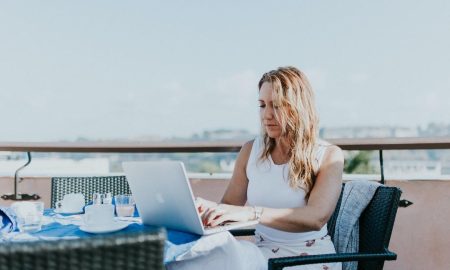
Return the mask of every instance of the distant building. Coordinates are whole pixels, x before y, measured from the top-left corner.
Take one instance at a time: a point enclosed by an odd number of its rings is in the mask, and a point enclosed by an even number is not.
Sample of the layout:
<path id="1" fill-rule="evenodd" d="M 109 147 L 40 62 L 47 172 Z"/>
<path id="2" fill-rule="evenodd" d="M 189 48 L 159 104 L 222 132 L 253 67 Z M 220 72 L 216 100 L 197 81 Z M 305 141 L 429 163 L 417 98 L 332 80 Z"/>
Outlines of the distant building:
<path id="1" fill-rule="evenodd" d="M 87 158 L 79 160 L 56 158 L 35 158 L 29 165 L 22 170 L 20 174 L 23 176 L 63 176 L 80 175 L 106 175 L 110 173 L 109 158 Z M 14 176 L 15 171 L 20 167 L 26 163 L 26 160 L 0 160 L 0 176 Z"/>
<path id="2" fill-rule="evenodd" d="M 442 174 L 442 163 L 439 161 L 410 160 L 390 160 L 385 162 L 384 163 L 384 171 L 387 178 L 415 179 L 430 179 L 439 178 Z M 372 166 L 376 166 L 375 162 Z"/>
<path id="3" fill-rule="evenodd" d="M 200 135 L 197 134 L 192 137 L 192 139 L 197 140 L 212 140 L 210 141 L 219 140 L 244 140 L 253 138 L 255 135 L 246 130 L 238 130 L 222 129 L 218 129 L 220 130 L 206 131 L 205 131 Z"/>
<path id="4" fill-rule="evenodd" d="M 450 136 L 450 124 L 444 124 L 430 123 L 424 128 L 419 128 L 419 136 L 424 137 L 433 137 L 446 136 Z"/>
<path id="5" fill-rule="evenodd" d="M 393 137 L 417 137 L 419 136 L 419 132 L 417 128 L 395 127 L 393 133 Z"/>
<path id="6" fill-rule="evenodd" d="M 342 138 L 372 138 L 395 137 L 416 137 L 419 135 L 417 128 L 397 127 L 382 126 L 384 127 L 346 127 L 324 128 L 320 129 L 320 136 L 327 139 Z"/>
<path id="7" fill-rule="evenodd" d="M 0 161 L 7 160 L 17 160 L 23 158 L 23 153 L 18 152 L 4 151 L 0 151 Z"/>

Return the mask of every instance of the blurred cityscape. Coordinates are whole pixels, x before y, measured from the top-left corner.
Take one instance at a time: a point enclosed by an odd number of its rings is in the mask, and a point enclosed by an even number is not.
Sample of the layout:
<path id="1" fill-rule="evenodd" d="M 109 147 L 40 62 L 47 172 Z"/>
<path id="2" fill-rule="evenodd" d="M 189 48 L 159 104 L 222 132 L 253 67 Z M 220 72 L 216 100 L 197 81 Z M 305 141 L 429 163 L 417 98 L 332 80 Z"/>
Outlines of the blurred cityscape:
<path id="1" fill-rule="evenodd" d="M 173 159 L 183 161 L 191 174 L 202 173 L 208 173 L 210 178 L 219 175 L 228 175 L 233 171 L 237 153 L 158 153 L 144 154 L 134 153 L 130 154 L 70 153 L 32 153 L 32 163 L 22 171 L 21 175 L 36 176 L 98 175 L 117 174 L 122 174 L 122 161 L 139 160 Z M 384 151 L 384 165 L 385 175 L 391 179 L 408 177 L 422 179 L 438 179 L 450 174 L 450 150 L 401 150 L 397 151 Z M 383 126 L 377 127 L 349 127 L 321 128 L 320 137 L 325 139 L 342 138 L 372 138 L 395 137 L 429 137 L 450 136 L 450 125 L 433 123 L 423 127 L 412 128 Z M 250 140 L 257 135 L 244 130 L 222 130 L 205 131 L 200 134 L 195 134 L 188 138 L 169 138 L 165 139 L 152 136 L 127 139 L 125 140 L 152 141 L 210 141 L 233 140 Z M 378 151 L 345 151 L 346 160 L 345 173 L 368 174 L 379 174 L 379 160 Z M 0 152 L 0 176 L 9 176 L 14 175 L 15 170 L 25 163 L 26 154 L 19 152 Z M 80 138 L 79 141 L 90 141 L 85 138 Z"/>

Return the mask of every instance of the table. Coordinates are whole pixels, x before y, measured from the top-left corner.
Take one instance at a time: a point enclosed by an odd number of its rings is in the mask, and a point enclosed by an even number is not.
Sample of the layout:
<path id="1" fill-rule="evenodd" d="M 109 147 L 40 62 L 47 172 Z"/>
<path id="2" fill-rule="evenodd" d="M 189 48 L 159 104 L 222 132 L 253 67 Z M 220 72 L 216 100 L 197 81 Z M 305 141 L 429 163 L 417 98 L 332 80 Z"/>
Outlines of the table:
<path id="1" fill-rule="evenodd" d="M 12 242 L 27 241 L 46 240 L 48 241 L 64 239 L 73 239 L 91 237 L 95 235 L 80 230 L 79 226 L 83 224 L 82 215 L 63 215 L 57 214 L 51 209 L 46 209 L 44 213 L 44 217 L 42 229 L 38 232 L 34 233 L 22 233 L 15 231 L 7 233 L 3 233 L 0 242 Z M 197 235 L 174 230 L 167 229 L 167 238 L 165 246 L 164 259 L 165 264 L 169 263 L 175 260 L 175 258 L 189 250 L 196 242 L 201 237 Z M 109 234 L 122 233 L 126 233 L 147 230 L 156 229 L 156 227 L 143 225 L 140 218 L 133 217 L 129 218 L 116 218 L 129 223 L 128 227 L 120 231 L 111 233 Z"/>

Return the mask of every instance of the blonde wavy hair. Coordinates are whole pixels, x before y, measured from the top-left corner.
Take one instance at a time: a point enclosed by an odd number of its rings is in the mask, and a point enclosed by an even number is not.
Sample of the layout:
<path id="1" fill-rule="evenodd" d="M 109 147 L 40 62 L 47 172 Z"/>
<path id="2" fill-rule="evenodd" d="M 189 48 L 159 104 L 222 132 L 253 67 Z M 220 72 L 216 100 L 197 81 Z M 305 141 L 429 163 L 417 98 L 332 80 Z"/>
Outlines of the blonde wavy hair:
<path id="1" fill-rule="evenodd" d="M 288 166 L 289 170 L 288 177 L 290 187 L 296 189 L 301 188 L 305 190 L 308 198 L 311 190 L 314 184 L 316 176 L 317 166 L 315 162 L 316 158 L 316 148 L 318 125 L 318 118 L 315 106 L 313 90 L 305 74 L 296 68 L 288 66 L 279 68 L 268 72 L 263 75 L 258 84 L 259 90 L 265 82 L 272 84 L 273 91 L 273 103 L 278 105 L 279 109 L 275 112 L 275 116 L 282 129 L 282 136 L 286 138 L 290 146 Z M 262 132 L 264 144 L 264 149 L 259 160 L 267 160 L 275 147 L 275 139 L 269 137 L 262 125 Z"/>

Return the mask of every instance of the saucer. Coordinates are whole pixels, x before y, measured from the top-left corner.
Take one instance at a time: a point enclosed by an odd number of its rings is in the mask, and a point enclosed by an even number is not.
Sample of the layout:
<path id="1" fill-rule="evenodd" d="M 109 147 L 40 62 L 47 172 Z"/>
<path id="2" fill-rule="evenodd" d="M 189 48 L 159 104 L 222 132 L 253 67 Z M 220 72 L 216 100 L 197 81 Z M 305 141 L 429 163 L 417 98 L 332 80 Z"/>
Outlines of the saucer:
<path id="1" fill-rule="evenodd" d="M 113 222 L 107 225 L 98 225 L 92 226 L 83 225 L 79 227 L 80 230 L 85 232 L 90 233 L 96 234 L 113 232 L 121 230 L 127 227 L 129 224 L 128 222 L 118 221 L 113 221 Z"/>
<path id="2" fill-rule="evenodd" d="M 64 211 L 60 209 L 56 209 L 55 208 L 54 213 L 67 215 L 82 214 L 83 212 L 83 210 L 73 212 L 69 211 Z"/>

